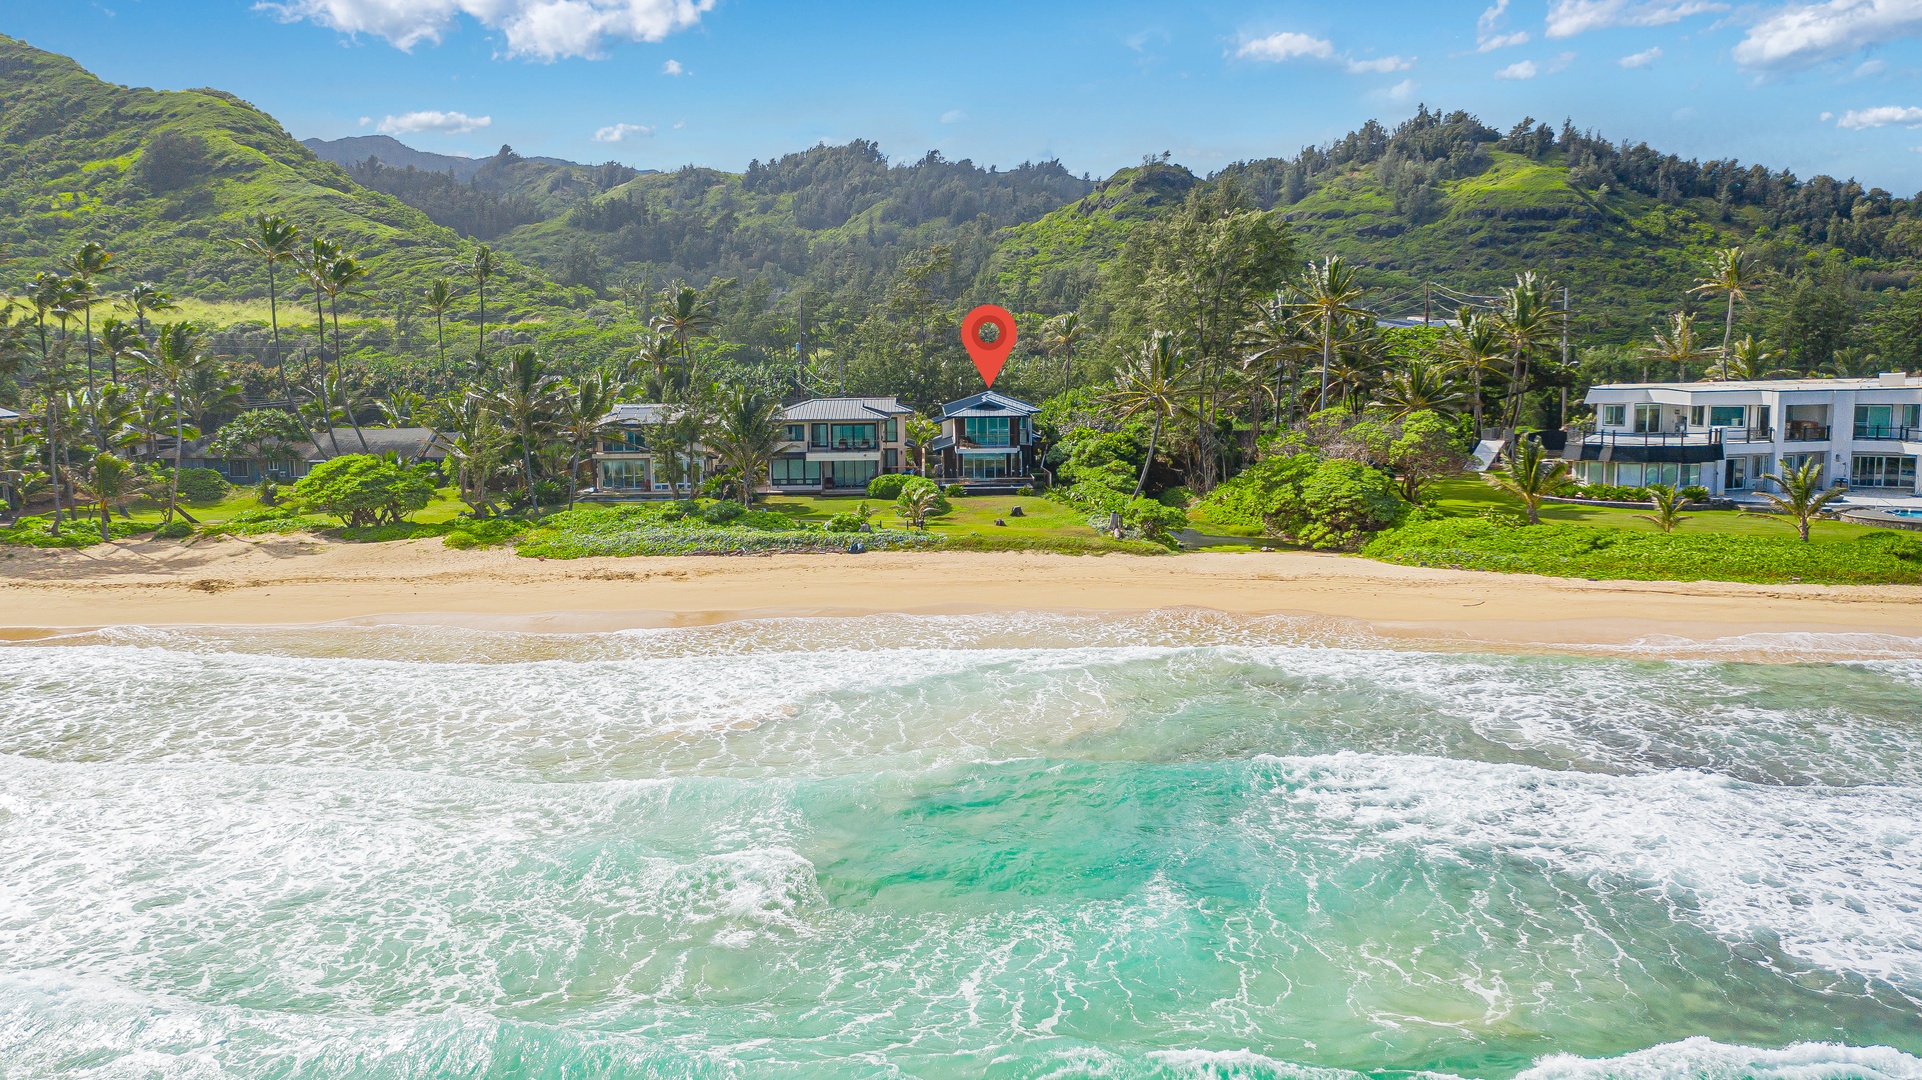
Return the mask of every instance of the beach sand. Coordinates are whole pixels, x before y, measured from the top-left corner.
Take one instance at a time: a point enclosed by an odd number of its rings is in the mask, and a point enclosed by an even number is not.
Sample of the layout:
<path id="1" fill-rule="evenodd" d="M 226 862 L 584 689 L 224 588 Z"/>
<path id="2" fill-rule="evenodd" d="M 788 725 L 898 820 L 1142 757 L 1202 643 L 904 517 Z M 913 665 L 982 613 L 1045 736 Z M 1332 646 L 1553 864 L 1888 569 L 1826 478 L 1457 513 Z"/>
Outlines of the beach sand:
<path id="1" fill-rule="evenodd" d="M 425 623 L 557 633 L 700 624 L 751 617 L 1005 611 L 1116 612 L 1195 607 L 1235 614 L 1291 614 L 1351 620 L 1386 636 L 1521 646 L 1625 644 L 1652 639 L 1710 641 L 1758 633 L 1870 633 L 1922 638 L 1922 588 L 1659 582 L 1605 582 L 1406 567 L 1335 555 L 1284 552 L 1202 553 L 1165 558 L 1014 553 L 911 553 L 537 560 L 503 550 L 455 552 L 435 540 L 349 545 L 304 535 L 174 542 L 126 542 L 76 551 L 0 550 L 0 637 L 26 638 L 69 629 L 119 625 Z"/>

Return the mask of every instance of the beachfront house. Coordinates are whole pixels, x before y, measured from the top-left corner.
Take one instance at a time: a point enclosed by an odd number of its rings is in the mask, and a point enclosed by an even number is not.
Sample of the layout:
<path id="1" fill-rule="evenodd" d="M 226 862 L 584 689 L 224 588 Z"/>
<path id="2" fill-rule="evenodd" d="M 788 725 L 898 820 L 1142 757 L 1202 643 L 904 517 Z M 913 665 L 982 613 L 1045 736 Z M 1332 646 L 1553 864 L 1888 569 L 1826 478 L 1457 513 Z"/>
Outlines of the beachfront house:
<path id="1" fill-rule="evenodd" d="M 982 493 L 996 493 L 1031 485 L 1037 461 L 1033 417 L 1041 410 L 1033 405 L 990 390 L 943 405 L 940 436 L 929 445 L 933 473 L 945 483 L 957 483 Z"/>
<path id="2" fill-rule="evenodd" d="M 830 493 L 863 491 L 877 475 L 913 471 L 907 444 L 906 422 L 915 412 L 892 397 L 834 397 L 811 399 L 786 408 L 783 417 L 785 442 L 770 464 L 769 484 L 779 492 Z"/>
<path id="3" fill-rule="evenodd" d="M 264 456 L 227 458 L 210 455 L 211 437 L 188 441 L 182 449 L 182 467 L 213 469 L 233 485 L 254 485 L 267 477 L 284 483 L 302 478 L 315 466 L 336 457 L 356 454 L 391 455 L 406 464 L 443 463 L 450 451 L 446 437 L 432 427 L 360 427 L 358 435 L 351 426 L 340 426 L 331 433 L 316 431 L 303 443 L 263 447 Z M 162 438 L 158 447 L 160 460 L 172 462 L 172 438 Z"/>
<path id="4" fill-rule="evenodd" d="M 667 447 L 661 443 L 668 434 L 662 427 L 673 419 L 675 405 L 636 403 L 616 405 L 606 419 L 593 456 L 594 485 L 581 493 L 581 497 L 592 500 L 665 499 L 689 497 L 715 469 L 716 459 L 710 450 L 697 442 L 691 447 Z M 670 454 L 679 467 L 678 488 L 668 464 Z"/>
<path id="5" fill-rule="evenodd" d="M 1918 463 L 1922 456 L 1922 376 L 1888 373 L 1871 378 L 1625 384 L 1594 386 L 1584 401 L 1595 410 L 1592 423 L 1570 432 L 1564 454 L 1579 482 L 1635 487 L 1657 482 L 1683 486 L 1698 485 L 1719 496 L 1752 499 L 1769 484 L 1762 477 L 1797 469 L 1810 460 L 1819 461 L 1830 484 L 1849 488 L 1851 501 L 1900 504 L 1922 499 Z"/>

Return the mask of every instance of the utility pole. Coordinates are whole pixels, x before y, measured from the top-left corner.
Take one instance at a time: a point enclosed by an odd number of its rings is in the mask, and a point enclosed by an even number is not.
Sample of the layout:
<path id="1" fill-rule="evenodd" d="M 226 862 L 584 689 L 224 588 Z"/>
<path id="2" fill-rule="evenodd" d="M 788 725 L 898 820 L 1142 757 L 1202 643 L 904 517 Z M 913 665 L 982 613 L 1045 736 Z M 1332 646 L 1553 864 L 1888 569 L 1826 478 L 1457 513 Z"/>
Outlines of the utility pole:
<path id="1" fill-rule="evenodd" d="M 1423 321 L 1425 329 L 1430 325 L 1431 301 L 1432 283 L 1424 283 L 1424 317 Z"/>
<path id="2" fill-rule="evenodd" d="M 799 311 L 797 339 L 797 386 L 802 392 L 806 393 L 807 350 L 805 299 L 804 293 L 798 297 Z"/>
<path id="3" fill-rule="evenodd" d="M 1563 291 L 1563 310 L 1561 352 L 1564 380 L 1569 370 L 1570 298 L 1570 288 L 1565 284 Z M 1560 388 L 1560 406 L 1558 418 L 1563 426 L 1567 425 L 1568 389 L 1565 381 Z"/>

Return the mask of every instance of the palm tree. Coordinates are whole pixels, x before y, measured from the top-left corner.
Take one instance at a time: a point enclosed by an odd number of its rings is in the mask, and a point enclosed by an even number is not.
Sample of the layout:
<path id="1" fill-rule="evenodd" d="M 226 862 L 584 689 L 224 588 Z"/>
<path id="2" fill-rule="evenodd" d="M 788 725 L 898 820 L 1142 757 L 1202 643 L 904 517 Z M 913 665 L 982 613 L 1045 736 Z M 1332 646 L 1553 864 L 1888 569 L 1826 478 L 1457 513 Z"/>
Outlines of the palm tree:
<path id="1" fill-rule="evenodd" d="M 500 414 L 509 421 L 521 441 L 523 473 L 530 512 L 538 513 L 533 470 L 533 449 L 539 435 L 547 426 L 558 399 L 559 379 L 546 371 L 534 349 L 524 348 L 508 355 L 502 366 L 502 385 L 491 397 Z"/>
<path id="2" fill-rule="evenodd" d="M 1504 341 L 1500 320 L 1495 315 L 1464 312 L 1458 324 L 1447 329 L 1443 341 L 1443 348 L 1452 370 L 1467 374 L 1470 384 L 1468 395 L 1476 438 L 1480 440 L 1483 429 L 1483 375 L 1504 375 Z"/>
<path id="3" fill-rule="evenodd" d="M 152 482 L 130 463 L 108 452 L 102 451 L 95 457 L 87 474 L 72 481 L 77 492 L 94 502 L 98 510 L 100 534 L 102 542 L 110 540 L 111 513 L 134 499 L 150 493 L 153 487 Z"/>
<path id="4" fill-rule="evenodd" d="M 910 527 L 916 529 L 925 529 L 926 518 L 934 512 L 939 503 L 940 493 L 938 489 L 931 486 L 918 486 L 910 490 L 904 490 L 897 500 L 897 511 Z"/>
<path id="5" fill-rule="evenodd" d="M 59 480 L 62 452 L 59 418 L 56 414 L 57 403 L 64 395 L 65 363 L 56 363 L 48 334 L 48 318 L 57 318 L 64 324 L 74 295 L 68 279 L 58 274 L 41 271 L 31 281 L 25 299 L 34 312 L 41 362 L 41 374 L 46 412 L 45 422 L 48 454 L 49 476 L 54 478 L 52 485 L 54 508 L 50 531 L 54 535 L 59 535 L 62 517 L 61 484 Z M 63 339 L 61 346 L 63 360 L 66 343 Z"/>
<path id="6" fill-rule="evenodd" d="M 1133 364 L 1122 375 L 1117 386 L 1108 396 L 1124 420 L 1146 412 L 1153 416 L 1153 425 L 1145 459 L 1132 497 L 1140 498 L 1156 452 L 1159 435 L 1166 421 L 1178 412 L 1188 383 L 1187 356 L 1175 334 L 1154 330 L 1143 343 Z"/>
<path id="7" fill-rule="evenodd" d="M 1790 369 L 1770 367 L 1771 362 L 1780 354 L 1769 351 L 1764 342 L 1759 342 L 1750 334 L 1745 334 L 1743 338 L 1736 340 L 1728 350 L 1724 350 L 1718 358 L 1715 367 L 1720 381 L 1750 381 L 1794 377 L 1797 373 Z"/>
<path id="8" fill-rule="evenodd" d="M 743 506 L 751 506 L 762 477 L 768 476 L 769 463 L 785 443 L 782 403 L 776 396 L 749 385 L 739 385 L 723 392 L 716 416 L 714 448 L 726 466 L 738 470 Z"/>
<path id="9" fill-rule="evenodd" d="M 305 252 L 295 258 L 294 263 L 301 276 L 312 290 L 316 313 L 316 334 L 321 380 L 325 379 L 328 368 L 326 349 L 326 323 L 324 309 L 326 297 L 328 266 L 342 254 L 341 246 L 323 237 L 312 237 Z"/>
<path id="10" fill-rule="evenodd" d="M 445 351 L 444 320 L 458 298 L 457 294 L 445 278 L 437 278 L 427 290 L 425 296 L 425 305 L 427 310 L 432 313 L 436 321 L 436 331 L 439 359 L 444 367 L 446 356 Z"/>
<path id="11" fill-rule="evenodd" d="M 1664 533 L 1671 533 L 1682 518 L 1680 513 L 1688 500 L 1675 485 L 1659 484 L 1647 485 L 1654 513 L 1649 515 L 1634 515 L 1640 519 L 1652 522 Z"/>
<path id="12" fill-rule="evenodd" d="M 178 508 L 178 479 L 184 454 L 184 443 L 189 436 L 197 437 L 198 431 L 187 424 L 183 385 L 208 361 L 194 349 L 195 328 L 184 322 L 158 326 L 153 358 L 149 366 L 155 378 L 168 386 L 173 403 L 174 435 L 174 466 L 168 487 L 168 504 L 163 524 L 171 524 Z"/>
<path id="13" fill-rule="evenodd" d="M 1529 525 L 1539 525 L 1539 507 L 1545 497 L 1567 484 L 1569 477 L 1569 463 L 1564 460 L 1548 458 L 1546 449 L 1539 439 L 1521 439 L 1511 453 L 1508 464 L 1503 471 L 1492 474 L 1498 486 L 1524 501 Z"/>
<path id="14" fill-rule="evenodd" d="M 1417 412 L 1430 411 L 1449 416 L 1454 415 L 1463 395 L 1455 385 L 1447 369 L 1415 357 L 1407 361 L 1401 369 L 1392 373 L 1377 393 L 1373 405 L 1384 410 L 1390 420 L 1401 420 Z"/>
<path id="15" fill-rule="evenodd" d="M 253 232 L 242 239 L 229 241 L 244 254 L 259 260 L 265 265 L 268 278 L 273 351 L 280 384 L 288 407 L 292 408 L 292 391 L 282 356 L 277 317 L 277 283 L 276 268 L 279 264 L 293 262 L 296 258 L 300 233 L 298 227 L 277 215 L 271 216 L 263 212 L 249 219 Z"/>
<path id="16" fill-rule="evenodd" d="M 712 303 L 702 297 L 699 291 L 681 282 L 677 282 L 662 297 L 664 311 L 653 320 L 654 329 L 671 334 L 677 341 L 683 355 L 687 354 L 691 337 L 706 336 L 717 325 Z"/>
<path id="17" fill-rule="evenodd" d="M 1712 350 L 1703 347 L 1695 331 L 1693 314 L 1675 313 L 1668 327 L 1654 329 L 1652 344 L 1641 349 L 1644 359 L 1657 363 L 1672 363 L 1676 365 L 1678 381 L 1686 381 L 1689 366 L 1712 355 Z"/>
<path id="18" fill-rule="evenodd" d="M 1040 338 L 1043 349 L 1052 357 L 1056 357 L 1062 362 L 1063 389 L 1071 388 L 1072 354 L 1075 346 L 1084 335 L 1085 330 L 1078 312 L 1068 312 L 1049 319 L 1043 324 Z"/>
<path id="19" fill-rule="evenodd" d="M 144 336 L 135 327 L 116 318 L 108 318 L 103 323 L 100 339 L 105 355 L 109 362 L 109 384 L 118 384 L 120 376 L 120 362 L 124 359 L 137 363 L 145 357 L 147 342 Z"/>
<path id="20" fill-rule="evenodd" d="M 1559 333 L 1563 313 L 1551 304 L 1553 285 L 1539 280 L 1531 270 L 1518 275 L 1514 285 L 1501 291 L 1502 300 L 1495 316 L 1504 348 L 1511 363 L 1504 412 L 1504 426 L 1511 430 L 1518 428 L 1524 399 L 1528 388 L 1530 363 L 1534 355 Z"/>
<path id="21" fill-rule="evenodd" d="M 1329 372 L 1335 340 L 1335 327 L 1338 319 L 1368 317 L 1372 314 L 1358 305 L 1366 290 L 1358 285 L 1356 271 L 1337 255 L 1326 257 L 1320 265 L 1310 263 L 1299 286 L 1300 297 L 1294 305 L 1305 323 L 1319 324 L 1321 343 L 1321 368 L 1317 412 L 1326 409 L 1329 389 Z"/>
<path id="22" fill-rule="evenodd" d="M 656 401 L 667 397 L 672 383 L 668 373 L 682 360 L 676 341 L 669 332 L 650 326 L 642 329 L 636 337 L 636 351 L 630 366 L 641 371 L 641 383 L 645 396 Z"/>
<path id="23" fill-rule="evenodd" d="M 1779 512 L 1793 521 L 1803 542 L 1810 541 L 1811 520 L 1830 502 L 1844 493 L 1841 487 L 1823 488 L 1821 481 L 1824 464 L 1819 455 L 1811 455 L 1798 469 L 1785 475 L 1765 474 L 1762 478 L 1783 488 L 1781 495 L 1766 491 L 1760 492 Z"/>
<path id="24" fill-rule="evenodd" d="M 466 263 L 459 264 L 460 271 L 477 282 L 479 333 L 476 372 L 486 372 L 485 344 L 486 334 L 486 312 L 485 301 L 487 281 L 499 271 L 499 262 L 489 246 L 478 244 Z"/>
<path id="25" fill-rule="evenodd" d="M 1245 359 L 1251 364 L 1264 364 L 1271 367 L 1275 381 L 1273 394 L 1276 402 L 1276 422 L 1278 426 L 1291 426 L 1294 421 L 1294 410 L 1299 401 L 1298 376 L 1301 362 L 1315 351 L 1315 344 L 1296 315 L 1297 304 L 1289 294 L 1278 293 L 1271 298 L 1257 305 L 1253 319 L 1243 332 L 1241 340 Z"/>
<path id="26" fill-rule="evenodd" d="M 156 283 L 149 281 L 139 281 L 122 298 L 122 302 L 135 312 L 140 335 L 144 338 L 148 337 L 146 318 L 148 312 L 161 313 L 178 310 L 172 296 Z"/>
<path id="27" fill-rule="evenodd" d="M 1706 273 L 1689 291 L 1693 293 L 1726 296 L 1725 333 L 1721 348 L 1722 356 L 1728 356 L 1732 344 L 1733 318 L 1738 301 L 1747 301 L 1750 292 L 1759 286 L 1763 274 L 1757 263 L 1739 247 L 1730 247 L 1715 251 L 1705 263 Z M 1721 378 L 1726 382 L 1727 372 L 1725 367 Z"/>
<path id="28" fill-rule="evenodd" d="M 335 379 L 331 383 L 336 390 L 346 385 L 344 355 L 341 349 L 338 310 L 338 299 L 343 296 L 358 295 L 358 284 L 367 277 L 368 269 L 351 254 L 341 254 L 326 265 L 321 285 L 326 292 L 333 326 Z M 366 452 L 368 447 L 353 408 L 347 406 L 343 398 L 343 409 L 360 442 L 362 451 Z"/>
<path id="29" fill-rule="evenodd" d="M 73 306 L 83 314 L 85 323 L 85 345 L 89 389 L 95 386 L 95 371 L 93 359 L 94 341 L 91 326 L 91 310 L 101 300 L 95 288 L 95 279 L 106 272 L 115 256 L 97 242 L 87 241 L 63 264 L 74 290 Z"/>
<path id="30" fill-rule="evenodd" d="M 929 456 L 931 445 L 940 436 L 940 425 L 938 421 L 917 414 L 908 417 L 904 424 L 904 431 L 909 445 L 915 452 L 919 467 L 919 475 L 927 477 L 929 467 Z"/>
<path id="31" fill-rule="evenodd" d="M 572 509 L 577 499 L 579 471 L 584 448 L 591 446 L 606 423 L 609 411 L 618 394 L 618 386 L 609 384 L 603 376 L 596 374 L 582 379 L 569 387 L 561 403 L 561 431 L 573 450 L 568 471 L 568 509 Z"/>

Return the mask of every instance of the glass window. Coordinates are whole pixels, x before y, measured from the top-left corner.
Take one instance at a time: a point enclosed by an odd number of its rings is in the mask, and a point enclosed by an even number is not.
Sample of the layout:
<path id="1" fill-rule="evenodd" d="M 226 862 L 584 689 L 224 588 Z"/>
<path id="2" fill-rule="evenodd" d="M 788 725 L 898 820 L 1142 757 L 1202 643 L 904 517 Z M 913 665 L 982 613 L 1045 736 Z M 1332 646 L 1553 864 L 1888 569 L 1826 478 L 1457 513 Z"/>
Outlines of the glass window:
<path id="1" fill-rule="evenodd" d="M 878 462 L 870 460 L 861 461 L 840 461 L 824 463 L 827 470 L 825 477 L 830 487 L 837 488 L 864 487 L 878 474 Z"/>
<path id="2" fill-rule="evenodd" d="M 1709 409 L 1709 418 L 1708 422 L 1710 427 L 1718 427 L 1739 428 L 1744 426 L 1745 407 L 1739 406 L 1717 406 Z"/>
<path id="3" fill-rule="evenodd" d="M 620 459 L 601 462 L 601 488 L 620 491 L 647 490 L 649 486 L 649 462 L 645 460 Z"/>
<path id="4" fill-rule="evenodd" d="M 1856 455 L 1852 461 L 1851 484 L 1856 487 L 1914 488 L 1916 479 L 1916 459 L 1912 457 L 1869 455 Z"/>
<path id="5" fill-rule="evenodd" d="M 807 430 L 805 424 L 790 424 L 785 426 L 785 437 L 787 441 L 798 442 L 804 442 L 807 437 Z"/>
<path id="6" fill-rule="evenodd" d="M 971 455 L 961 458 L 962 476 L 969 479 L 996 479 L 1016 475 L 1017 471 L 1013 463 L 1018 460 L 1017 455 Z"/>
<path id="7" fill-rule="evenodd" d="M 830 447 L 828 425 L 824 423 L 817 423 L 812 425 L 811 445 L 817 447 Z"/>
<path id="8" fill-rule="evenodd" d="M 827 448 L 838 450 L 870 450 L 876 448 L 876 424 L 834 424 L 829 426 Z"/>
<path id="9" fill-rule="evenodd" d="M 1621 404 L 1605 404 L 1600 407 L 1601 422 L 1604 427 L 1621 427 L 1625 425 L 1626 406 Z"/>
<path id="10" fill-rule="evenodd" d="M 770 468 L 771 482 L 778 486 L 786 485 L 811 486 L 820 483 L 820 465 L 800 457 L 783 457 L 772 460 Z"/>
<path id="11" fill-rule="evenodd" d="M 882 423 L 882 437 L 884 441 L 893 442 L 898 441 L 898 423 L 896 419 L 890 418 Z"/>
<path id="12" fill-rule="evenodd" d="M 1704 406 L 1690 406 L 1689 421 L 1690 425 L 1697 427 L 1701 426 L 1703 422 L 1704 412 Z"/>
<path id="13" fill-rule="evenodd" d="M 963 439 L 976 446 L 1006 446 L 1013 445 L 1010 438 L 1010 420 L 1006 417 L 965 417 Z"/>

